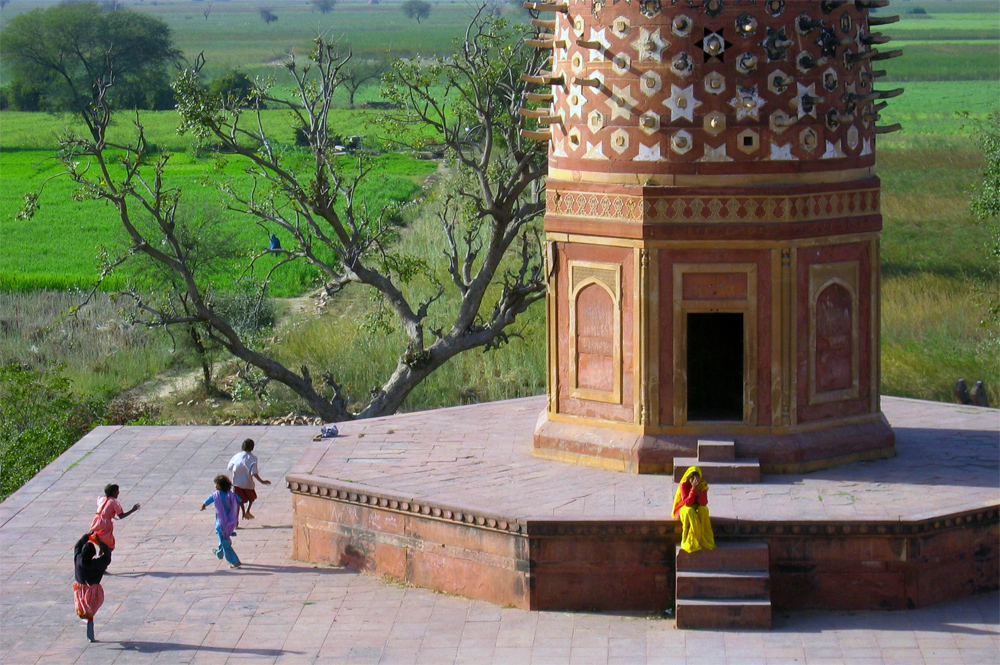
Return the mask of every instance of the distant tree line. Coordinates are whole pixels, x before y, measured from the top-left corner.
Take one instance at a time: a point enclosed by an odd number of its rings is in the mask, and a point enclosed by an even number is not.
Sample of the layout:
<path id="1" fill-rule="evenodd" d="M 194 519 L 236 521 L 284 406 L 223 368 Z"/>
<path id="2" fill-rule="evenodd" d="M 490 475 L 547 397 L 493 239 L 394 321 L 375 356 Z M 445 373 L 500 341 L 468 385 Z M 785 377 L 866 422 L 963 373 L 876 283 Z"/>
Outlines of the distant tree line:
<path id="1" fill-rule="evenodd" d="M 169 109 L 174 107 L 169 68 L 181 60 L 181 52 L 174 47 L 170 27 L 161 19 L 106 3 L 73 2 L 27 12 L 11 19 L 0 33 L 0 55 L 9 78 L 1 100 L 5 107 L 15 110 L 33 111 L 37 110 L 78 112 L 94 103 L 99 90 L 104 91 L 112 108 Z M 103 88 L 94 82 L 112 79 L 114 86 Z"/>

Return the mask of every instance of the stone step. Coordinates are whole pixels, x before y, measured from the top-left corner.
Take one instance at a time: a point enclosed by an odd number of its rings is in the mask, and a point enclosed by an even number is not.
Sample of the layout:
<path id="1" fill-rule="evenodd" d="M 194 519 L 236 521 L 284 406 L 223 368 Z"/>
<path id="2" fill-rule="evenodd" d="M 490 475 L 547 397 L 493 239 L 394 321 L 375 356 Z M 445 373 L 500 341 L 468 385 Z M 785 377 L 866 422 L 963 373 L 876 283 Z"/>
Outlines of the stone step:
<path id="1" fill-rule="evenodd" d="M 701 468 L 704 475 L 704 479 L 710 484 L 714 482 L 729 484 L 760 483 L 760 467 L 758 459 L 751 458 L 727 461 L 701 461 L 696 458 L 674 458 L 674 482 L 679 482 L 685 471 L 692 466 L 697 466 Z"/>
<path id="2" fill-rule="evenodd" d="M 731 461 L 735 460 L 735 441 L 699 440 L 697 456 L 700 462 L 713 461 Z"/>
<path id="3" fill-rule="evenodd" d="M 766 600 L 770 598 L 770 580 L 769 573 L 765 571 L 678 571 L 676 575 L 676 598 L 728 599 L 753 599 Z"/>
<path id="4" fill-rule="evenodd" d="M 692 553 L 685 552 L 677 545 L 675 554 L 676 568 L 678 575 L 681 571 L 702 572 L 739 572 L 752 571 L 765 572 L 769 570 L 769 550 L 766 543 L 759 542 L 741 543 L 726 542 L 718 543 L 715 550 L 702 550 Z"/>
<path id="5" fill-rule="evenodd" d="M 676 626 L 680 629 L 755 628 L 771 628 L 771 600 L 749 599 L 707 599 L 697 598 L 683 599 L 678 597 L 676 604 Z"/>

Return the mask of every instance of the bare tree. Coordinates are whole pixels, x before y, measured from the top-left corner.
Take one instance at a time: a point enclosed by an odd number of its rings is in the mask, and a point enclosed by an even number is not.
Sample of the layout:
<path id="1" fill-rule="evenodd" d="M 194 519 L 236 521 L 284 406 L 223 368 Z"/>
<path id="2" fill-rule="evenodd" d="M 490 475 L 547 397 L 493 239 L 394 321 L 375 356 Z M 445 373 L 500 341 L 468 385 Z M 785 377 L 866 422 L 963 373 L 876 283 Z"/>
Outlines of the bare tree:
<path id="1" fill-rule="evenodd" d="M 213 0 L 208 0 L 205 8 L 203 12 L 203 15 L 206 21 L 208 20 L 212 11 L 213 7 Z"/>
<path id="2" fill-rule="evenodd" d="M 477 348 L 495 348 L 507 342 L 516 318 L 544 296 L 545 280 L 536 220 L 544 210 L 543 178 L 546 172 L 546 146 L 521 137 L 518 109 L 524 102 L 525 86 L 517 74 L 541 71 L 541 56 L 518 45 L 516 29 L 485 11 L 478 12 L 458 53 L 423 70 L 416 61 L 395 61 L 387 82 L 387 95 L 407 107 L 391 121 L 399 126 L 416 125 L 438 131 L 455 166 L 457 184 L 440 210 L 449 282 L 422 289 L 410 285 L 409 277 L 428 268 L 393 242 L 392 210 L 367 210 L 355 195 L 372 168 L 361 153 L 352 168 L 341 168 L 327 127 L 328 113 L 350 55 L 321 37 L 306 64 L 291 58 L 285 65 L 295 90 L 295 100 L 260 89 L 247 99 L 209 95 L 199 78 L 199 66 L 182 73 L 175 85 L 183 129 L 214 142 L 245 163 L 249 186 L 223 186 L 231 209 L 244 213 L 265 230 L 282 230 L 288 246 L 252 256 L 250 266 L 267 252 L 281 258 L 261 281 L 261 298 L 272 272 L 298 260 L 314 266 L 332 295 L 351 282 L 369 287 L 406 336 L 394 370 L 355 412 L 350 409 L 331 369 L 319 368 L 320 381 L 306 365 L 294 371 L 263 351 L 215 303 L 209 283 L 193 261 L 198 235 L 186 229 L 178 212 L 182 191 L 167 184 L 169 155 L 150 156 L 142 125 L 137 122 L 134 142 L 113 143 L 106 133 L 112 117 L 104 98 L 114 78 L 97 80 L 97 100 L 86 111 L 90 136 L 63 139 L 61 160 L 67 174 L 79 185 L 79 195 L 112 205 L 130 243 L 126 252 L 106 260 L 103 275 L 139 255 L 170 274 L 175 293 L 168 301 L 131 292 L 148 325 L 197 325 L 205 336 L 269 380 L 281 382 L 301 396 L 319 416 L 331 421 L 393 414 L 421 381 L 456 355 Z M 309 160 L 297 162 L 265 132 L 259 109 L 266 100 L 269 107 L 286 107 L 298 121 L 309 143 Z M 28 200 L 22 213 L 29 216 L 38 201 Z"/>
<path id="3" fill-rule="evenodd" d="M 363 86 L 373 81 L 377 81 L 387 70 L 387 65 L 385 61 L 370 59 L 364 60 L 353 58 L 341 69 L 341 82 L 348 93 L 350 106 L 354 107 L 356 94 Z"/>

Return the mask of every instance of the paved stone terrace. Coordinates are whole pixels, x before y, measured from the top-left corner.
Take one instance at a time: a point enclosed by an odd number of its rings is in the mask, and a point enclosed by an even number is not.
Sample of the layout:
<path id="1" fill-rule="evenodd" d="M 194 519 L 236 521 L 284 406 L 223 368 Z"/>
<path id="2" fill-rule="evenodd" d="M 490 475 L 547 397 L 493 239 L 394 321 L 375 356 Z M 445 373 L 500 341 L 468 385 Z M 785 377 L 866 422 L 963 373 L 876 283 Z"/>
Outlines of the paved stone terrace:
<path id="1" fill-rule="evenodd" d="M 314 443 L 295 471 L 383 489 L 424 502 L 458 503 L 510 517 L 652 519 L 669 520 L 676 485 L 664 476 L 626 474 L 538 459 L 531 455 L 532 434 L 537 416 L 544 407 L 544 398 L 525 399 L 412 414 L 345 425 L 337 441 Z M 762 484 L 729 486 L 713 483 L 709 496 L 711 514 L 716 517 L 776 520 L 911 520 L 1000 504 L 1000 411 L 886 397 L 883 409 L 897 433 L 897 458 L 855 464 L 807 474 L 765 476 Z"/>
<path id="2" fill-rule="evenodd" d="M 305 452 L 314 428 L 183 427 L 109 428 L 97 428 L 0 506 L 0 663 L 40 663 L 454 663 L 728 663 L 746 665 L 920 663 L 993 664 L 1000 661 L 1000 598 L 994 594 L 911 612 L 778 614 L 769 632 L 683 632 L 659 617 L 526 612 L 386 583 L 368 576 L 290 561 L 291 502 L 281 478 Z M 797 477 L 769 478 L 763 486 L 731 488 L 728 501 L 734 506 L 757 499 L 757 511 L 772 509 L 771 503 L 794 506 L 800 492 L 825 493 L 823 507 L 842 490 L 856 498 L 831 501 L 829 510 L 874 510 L 879 501 L 922 509 L 944 486 L 960 488 L 946 499 L 958 506 L 998 499 L 997 412 L 887 398 L 884 410 L 918 454 Z M 88 528 L 96 499 L 105 482 L 122 484 L 122 504 L 143 503 L 142 510 L 116 525 L 118 545 L 105 587 L 107 599 L 96 620 L 99 644 L 88 645 L 72 604 L 72 544 Z M 212 488 L 211 480 L 248 435 L 257 440 L 263 475 L 276 483 L 261 489 L 257 516 L 234 542 L 245 568 L 232 572 L 211 554 L 215 542 L 212 513 L 197 510 Z M 612 483 L 589 488 L 580 480 L 566 506 L 549 505 L 549 514 L 615 515 L 616 506 L 641 503 L 652 516 L 664 508 L 649 504 L 670 494 L 668 483 L 633 486 L 631 477 L 618 476 Z M 456 409 L 348 425 L 345 431 L 367 436 L 337 441 L 351 447 L 352 480 L 388 467 L 385 462 L 361 462 L 372 450 L 362 440 L 392 442 L 423 438 L 422 428 L 469 411 Z M 523 425 L 511 410 L 524 412 L 532 423 L 542 402 L 530 399 L 483 407 L 495 413 L 463 426 L 466 434 L 486 426 L 513 431 Z M 728 511 L 725 486 L 714 486 L 712 500 L 716 513 Z M 541 462 L 526 460 L 508 471 L 505 483 Z M 972 431 L 956 446 L 954 428 Z M 434 451 L 425 453 L 427 462 L 449 459 Z M 437 428 L 455 433 L 458 425 Z"/>

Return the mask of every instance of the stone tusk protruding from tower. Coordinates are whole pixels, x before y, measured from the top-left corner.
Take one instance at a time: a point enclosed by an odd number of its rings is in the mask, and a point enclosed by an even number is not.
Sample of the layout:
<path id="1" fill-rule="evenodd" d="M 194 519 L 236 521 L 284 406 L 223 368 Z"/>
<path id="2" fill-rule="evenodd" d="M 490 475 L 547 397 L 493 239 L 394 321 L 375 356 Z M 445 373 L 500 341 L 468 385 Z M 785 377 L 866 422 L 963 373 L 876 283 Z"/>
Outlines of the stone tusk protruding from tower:
<path id="1" fill-rule="evenodd" d="M 892 24 L 898 22 L 901 18 L 897 15 L 893 16 L 869 16 L 869 25 L 874 27 Z"/>
<path id="2" fill-rule="evenodd" d="M 602 42 L 594 40 L 588 40 L 578 39 L 576 42 L 577 45 L 583 48 L 594 49 L 603 49 L 604 45 Z"/>
<path id="3" fill-rule="evenodd" d="M 524 117 L 537 119 L 549 116 L 551 113 L 551 109 L 528 109 L 522 107 L 518 109 L 518 114 Z"/>
<path id="4" fill-rule="evenodd" d="M 861 38 L 861 42 L 867 45 L 878 45 L 885 44 L 891 41 L 891 37 L 886 36 L 880 33 L 873 33 L 862 37 Z"/>
<path id="5" fill-rule="evenodd" d="M 564 78 L 562 74 L 556 75 L 550 71 L 544 71 L 534 75 L 523 73 L 519 76 L 520 80 L 529 83 L 540 85 L 555 85 L 564 83 Z"/>
<path id="6" fill-rule="evenodd" d="M 602 85 L 602 81 L 597 78 L 588 78 L 576 77 L 572 80 L 574 84 L 589 87 L 598 88 Z"/>
<path id="7" fill-rule="evenodd" d="M 565 40 L 555 40 L 550 38 L 548 39 L 525 39 L 525 44 L 538 49 L 543 49 L 566 48 L 569 43 Z"/>
<path id="8" fill-rule="evenodd" d="M 539 28 L 548 30 L 553 31 L 555 30 L 556 22 L 555 20 L 546 20 L 534 18 L 530 22 L 532 26 Z"/>
<path id="9" fill-rule="evenodd" d="M 895 123 L 896 124 L 885 126 L 876 126 L 874 130 L 877 135 L 892 133 L 901 130 L 902 128 L 901 124 Z"/>
<path id="10" fill-rule="evenodd" d="M 847 96 L 851 101 L 859 102 L 872 101 L 878 99 L 887 99 L 899 96 L 904 92 L 904 88 L 897 88 L 890 90 L 878 90 L 863 94 L 848 94 Z"/>
<path id="11" fill-rule="evenodd" d="M 568 13 L 568 3 L 527 2 L 526 2 L 522 5 L 527 9 L 542 12 L 555 12 Z"/>
<path id="12" fill-rule="evenodd" d="M 519 131 L 519 135 L 524 138 L 541 141 L 547 141 L 551 140 L 552 136 L 551 130 L 542 130 L 536 131 L 521 129 Z"/>
<path id="13" fill-rule="evenodd" d="M 896 49 L 891 51 L 883 52 L 874 51 L 875 55 L 871 58 L 876 61 L 880 60 L 884 60 L 898 57 L 904 54 L 902 49 Z"/>
<path id="14" fill-rule="evenodd" d="M 855 5 L 859 10 L 880 8 L 888 6 L 890 4 L 890 0 L 855 0 Z"/>
<path id="15" fill-rule="evenodd" d="M 549 102 L 553 101 L 554 97 L 553 93 L 547 93 L 525 92 L 525 98 L 531 101 L 542 102 Z"/>

